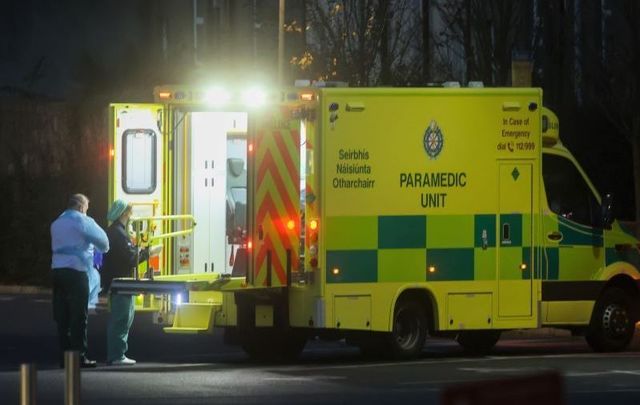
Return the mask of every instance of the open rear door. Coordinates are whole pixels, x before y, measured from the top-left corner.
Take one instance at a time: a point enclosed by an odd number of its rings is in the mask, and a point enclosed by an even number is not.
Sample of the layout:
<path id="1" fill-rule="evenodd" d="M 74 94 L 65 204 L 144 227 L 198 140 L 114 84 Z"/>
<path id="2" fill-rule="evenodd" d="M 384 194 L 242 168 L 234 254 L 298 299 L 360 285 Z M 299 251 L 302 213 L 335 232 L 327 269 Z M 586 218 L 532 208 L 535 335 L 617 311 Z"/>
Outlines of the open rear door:
<path id="1" fill-rule="evenodd" d="M 162 215 L 165 203 L 164 198 L 165 192 L 163 170 L 164 156 L 165 116 L 162 104 L 111 104 L 110 111 L 112 133 L 110 141 L 111 160 L 109 175 L 109 207 L 115 199 L 123 199 L 133 204 L 133 216 L 142 217 Z M 157 273 L 162 262 L 162 257 L 156 257 L 149 263 Z"/>
<path id="2" fill-rule="evenodd" d="M 251 266 L 247 276 L 248 284 L 258 287 L 277 287 L 287 285 L 292 273 L 297 271 L 300 245 L 301 210 L 300 193 L 300 120 L 291 119 L 288 108 L 283 108 L 262 112 L 251 120 L 249 129 L 252 143 L 249 144 L 250 199 L 251 203 L 251 232 L 253 244 Z"/>

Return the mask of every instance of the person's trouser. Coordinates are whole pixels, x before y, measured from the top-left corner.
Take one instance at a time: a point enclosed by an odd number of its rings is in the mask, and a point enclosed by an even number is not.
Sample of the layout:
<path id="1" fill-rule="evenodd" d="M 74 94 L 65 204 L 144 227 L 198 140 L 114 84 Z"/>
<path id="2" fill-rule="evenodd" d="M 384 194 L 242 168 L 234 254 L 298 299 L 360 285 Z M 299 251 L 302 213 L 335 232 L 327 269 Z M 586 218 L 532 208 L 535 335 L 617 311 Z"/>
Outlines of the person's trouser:
<path id="1" fill-rule="evenodd" d="M 68 350 L 78 351 L 81 357 L 85 356 L 87 352 L 87 308 L 89 291 L 87 274 L 84 272 L 68 268 L 58 268 L 53 270 L 53 315 L 58 327 L 59 342 L 61 351 L 63 353 Z"/>
<path id="2" fill-rule="evenodd" d="M 107 330 L 107 361 L 110 362 L 124 358 L 128 348 L 128 334 L 134 318 L 134 297 L 130 295 L 124 295 L 110 294 L 110 312 Z"/>

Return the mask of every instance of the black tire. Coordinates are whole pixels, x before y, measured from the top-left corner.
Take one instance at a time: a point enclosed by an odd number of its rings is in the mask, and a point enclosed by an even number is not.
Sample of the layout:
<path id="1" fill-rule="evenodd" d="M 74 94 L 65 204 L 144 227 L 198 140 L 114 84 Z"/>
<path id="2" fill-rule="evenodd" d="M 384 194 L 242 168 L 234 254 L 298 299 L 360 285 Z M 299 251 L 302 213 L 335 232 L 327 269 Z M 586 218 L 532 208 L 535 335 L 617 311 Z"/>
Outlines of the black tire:
<path id="1" fill-rule="evenodd" d="M 468 331 L 462 331 L 458 333 L 456 340 L 463 348 L 465 353 L 473 355 L 483 355 L 489 353 L 499 340 L 501 334 L 501 330 L 470 330 Z"/>
<path id="2" fill-rule="evenodd" d="M 304 349 L 308 338 L 307 333 L 302 330 L 290 329 L 285 330 L 273 329 L 269 329 L 261 330 L 256 327 L 252 332 L 241 337 L 241 346 L 251 359 L 256 361 L 279 362 L 285 361 L 286 362 L 296 360 L 300 355 Z"/>
<path id="3" fill-rule="evenodd" d="M 424 306 L 414 300 L 405 299 L 398 302 L 394 311 L 393 328 L 391 334 L 387 336 L 389 352 L 393 359 L 406 359 L 415 358 L 419 356 L 423 349 L 427 333 L 427 316 Z"/>
<path id="4" fill-rule="evenodd" d="M 608 287 L 598 299 L 595 304 L 590 323 L 585 335 L 585 338 L 590 347 L 597 352 L 604 352 L 621 351 L 628 347 L 635 331 L 635 318 L 633 308 L 633 298 L 624 290 L 617 287 Z"/>

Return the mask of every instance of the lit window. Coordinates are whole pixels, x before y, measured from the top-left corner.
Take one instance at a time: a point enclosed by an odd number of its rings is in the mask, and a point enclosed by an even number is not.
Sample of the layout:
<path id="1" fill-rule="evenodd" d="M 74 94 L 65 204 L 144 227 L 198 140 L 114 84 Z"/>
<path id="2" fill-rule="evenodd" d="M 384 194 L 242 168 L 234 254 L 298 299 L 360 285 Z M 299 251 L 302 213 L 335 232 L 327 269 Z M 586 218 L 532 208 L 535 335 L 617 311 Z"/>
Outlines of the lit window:
<path id="1" fill-rule="evenodd" d="M 153 130 L 130 129 L 124 131 L 122 140 L 123 154 L 122 168 L 123 174 L 123 188 L 126 193 L 133 194 L 150 194 L 154 192 L 156 188 L 156 170 L 157 156 L 156 135 Z"/>

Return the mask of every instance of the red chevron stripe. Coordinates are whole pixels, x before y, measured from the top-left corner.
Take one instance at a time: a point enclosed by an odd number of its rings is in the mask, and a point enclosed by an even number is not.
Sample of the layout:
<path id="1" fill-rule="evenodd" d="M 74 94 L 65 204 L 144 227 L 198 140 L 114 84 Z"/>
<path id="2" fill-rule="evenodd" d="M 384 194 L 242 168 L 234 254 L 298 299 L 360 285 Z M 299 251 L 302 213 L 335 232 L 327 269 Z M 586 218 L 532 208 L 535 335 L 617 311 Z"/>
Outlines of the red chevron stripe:
<path id="1" fill-rule="evenodd" d="M 281 176 L 286 173 L 292 184 L 295 188 L 299 187 L 299 175 L 296 171 L 290 172 L 281 173 L 277 166 L 275 162 L 274 156 L 271 152 L 271 150 L 267 149 L 258 169 L 257 185 L 259 189 L 265 176 L 269 172 L 274 173 L 278 173 L 281 179 L 285 180 Z M 294 163 L 289 163 L 292 165 Z"/>
<path id="2" fill-rule="evenodd" d="M 280 214 L 270 193 L 266 193 L 259 205 L 256 217 L 258 223 L 261 223 L 265 218 L 267 214 L 275 214 L 275 217 L 279 217 Z"/>
<path id="3" fill-rule="evenodd" d="M 276 187 L 277 191 L 282 199 L 287 214 L 292 218 L 296 218 L 298 214 L 295 204 L 291 201 L 291 197 L 278 170 L 270 170 L 271 175 Z M 264 166 L 269 168 L 275 166 L 271 153 L 267 151 L 263 162 L 265 162 Z M 258 190 L 260 190 L 267 170 L 260 170 L 258 177 Z"/>
<path id="4" fill-rule="evenodd" d="M 270 194 L 266 194 L 261 202 L 256 215 L 257 221 L 258 224 L 262 223 L 264 219 L 268 213 L 278 213 L 272 198 Z"/>
<path id="5" fill-rule="evenodd" d="M 273 131 L 272 138 L 281 158 L 287 167 L 288 173 L 295 186 L 299 181 L 299 172 L 294 163 L 285 143 L 283 134 L 279 131 Z M 299 131 L 295 130 L 290 131 L 294 145 L 299 145 L 300 140 Z M 262 173 L 262 178 L 264 175 L 264 169 L 268 168 L 264 164 L 264 159 L 259 168 L 259 177 Z M 275 148 L 269 147 L 265 153 L 266 153 Z M 277 170 L 277 166 L 272 166 Z"/>
<path id="6" fill-rule="evenodd" d="M 294 184 L 299 184 L 299 170 L 296 168 L 291 155 L 285 144 L 284 137 L 282 133 L 278 132 L 274 132 L 274 138 L 276 145 L 280 152 L 280 154 L 288 170 L 290 178 L 294 181 Z M 299 145 L 299 132 L 295 130 L 291 130 L 291 135 L 293 139 L 294 145 Z"/>
<path id="7" fill-rule="evenodd" d="M 297 248 L 297 236 L 286 229 L 284 222 L 285 218 L 284 214 L 299 223 L 297 201 L 292 201 L 297 193 L 290 195 L 285 181 L 290 181 L 296 191 L 299 184 L 299 173 L 288 149 L 284 136 L 288 135 L 284 132 L 267 130 L 257 132 L 256 148 L 264 153 L 259 160 L 256 183 L 258 194 L 266 188 L 265 192 L 256 214 L 256 223 L 261 224 L 271 220 L 275 228 L 266 233 L 262 243 L 255 253 L 256 279 L 266 267 L 266 258 L 268 250 L 272 251 L 271 260 L 272 270 L 280 284 L 285 284 L 286 278 L 284 263 L 286 259 L 286 254 L 283 250 L 290 249 L 293 253 Z M 282 201 L 284 212 L 280 212 L 274 200 L 274 192 L 278 192 L 278 196 Z M 299 145 L 299 131 L 292 130 L 290 134 L 295 145 Z M 281 159 L 286 169 L 281 171 L 274 157 Z M 272 182 L 275 188 L 265 182 L 267 172 L 271 175 Z M 297 260 L 292 260 L 292 269 L 297 269 Z M 261 284 L 266 285 L 266 277 Z"/>
<path id="8" fill-rule="evenodd" d="M 259 223 L 263 223 L 267 215 L 270 215 L 270 219 L 275 225 L 279 240 L 284 247 L 293 249 L 296 244 L 296 235 L 289 232 L 285 229 L 284 224 L 280 215 L 276 208 L 270 195 L 267 195 L 264 200 L 259 210 L 257 218 L 259 218 L 257 222 Z"/>
<path id="9" fill-rule="evenodd" d="M 267 150 L 258 168 L 258 173 L 256 185 L 257 184 L 259 188 L 264 179 L 265 175 L 269 172 L 273 173 L 274 172 L 278 173 L 279 172 L 272 155 L 270 151 Z"/>

